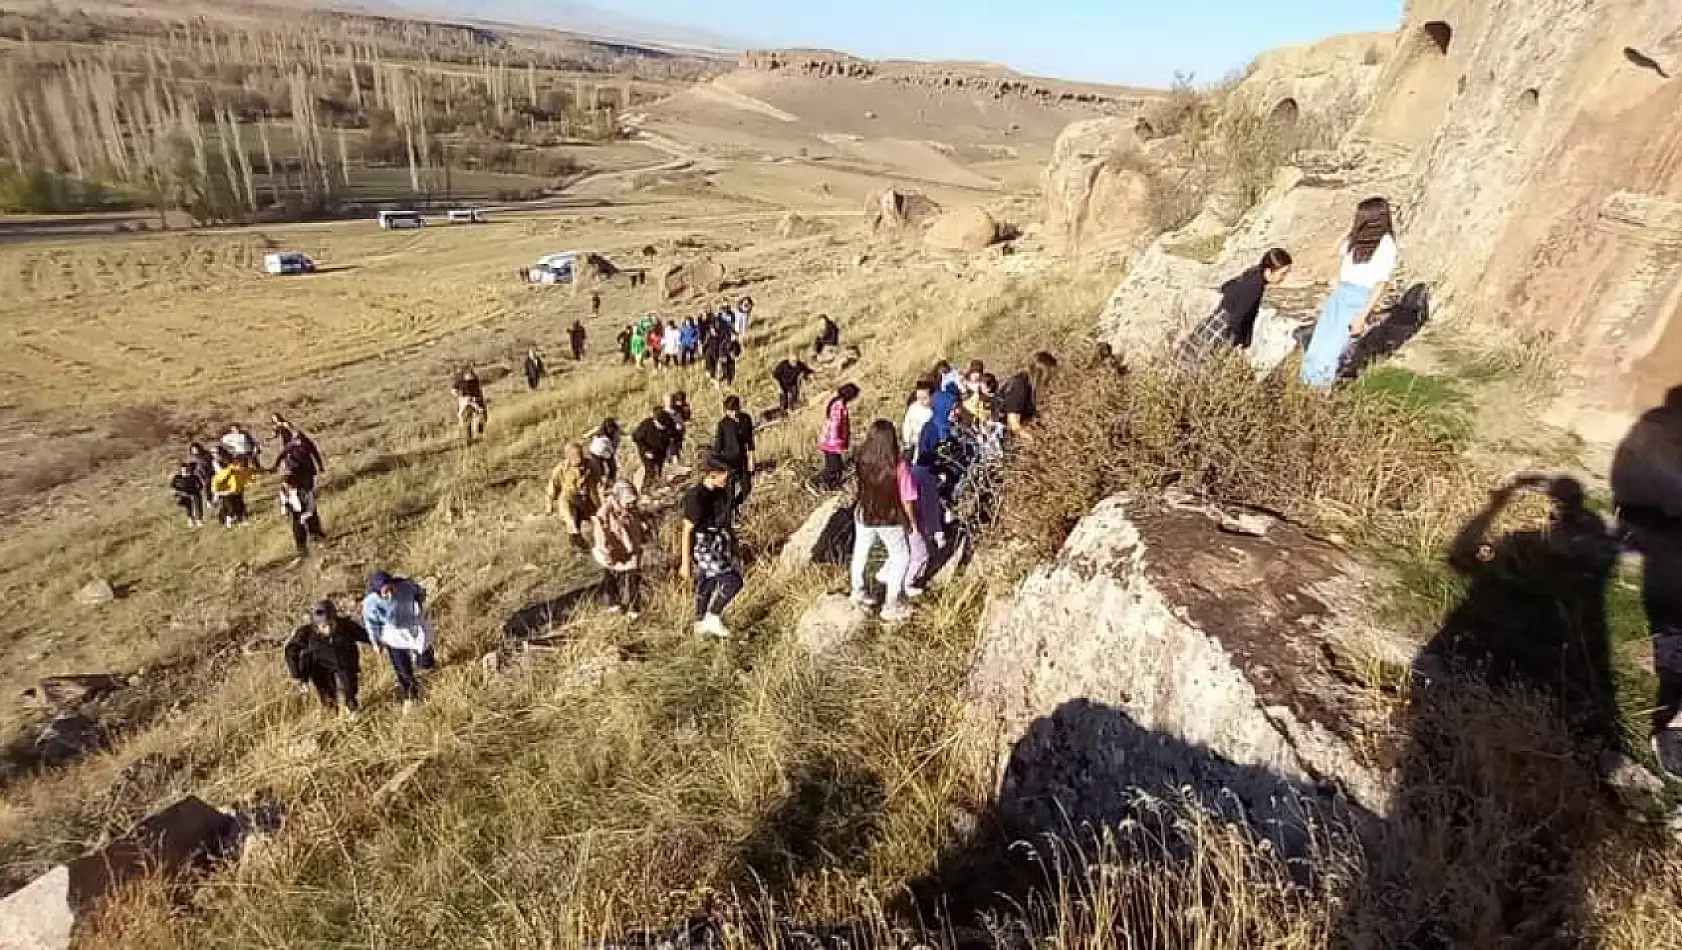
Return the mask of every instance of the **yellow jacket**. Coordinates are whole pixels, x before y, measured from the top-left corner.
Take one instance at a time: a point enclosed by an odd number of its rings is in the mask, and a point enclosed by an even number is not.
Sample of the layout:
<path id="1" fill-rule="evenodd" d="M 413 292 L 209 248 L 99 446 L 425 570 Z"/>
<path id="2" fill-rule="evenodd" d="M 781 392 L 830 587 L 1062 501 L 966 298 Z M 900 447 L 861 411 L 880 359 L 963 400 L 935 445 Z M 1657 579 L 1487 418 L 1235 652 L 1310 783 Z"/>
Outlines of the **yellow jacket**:
<path id="1" fill-rule="evenodd" d="M 211 484 L 212 493 L 217 497 L 242 494 L 255 478 L 255 472 L 249 465 L 235 464 L 220 469 L 214 474 Z"/>

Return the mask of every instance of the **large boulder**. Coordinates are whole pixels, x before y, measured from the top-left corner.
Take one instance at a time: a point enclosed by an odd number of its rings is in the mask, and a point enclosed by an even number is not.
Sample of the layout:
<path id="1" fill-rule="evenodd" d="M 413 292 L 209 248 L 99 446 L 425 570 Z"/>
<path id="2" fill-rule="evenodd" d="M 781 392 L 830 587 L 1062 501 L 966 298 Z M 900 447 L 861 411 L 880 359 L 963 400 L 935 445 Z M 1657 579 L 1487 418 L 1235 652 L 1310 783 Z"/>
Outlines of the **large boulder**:
<path id="1" fill-rule="evenodd" d="M 924 236 L 925 243 L 934 248 L 955 251 L 981 251 L 999 240 L 1000 228 L 993 216 L 984 208 L 972 206 L 947 210 L 940 215 Z"/>
<path id="2" fill-rule="evenodd" d="M 691 297 L 713 295 L 722 291 L 727 275 L 725 267 L 712 258 L 701 258 L 670 266 L 662 278 L 662 288 L 666 301 L 676 301 Z"/>
<path id="3" fill-rule="evenodd" d="M 781 572 L 793 572 L 814 564 L 844 564 L 852 546 L 853 534 L 853 509 L 846 496 L 834 495 L 821 503 L 789 538 L 778 555 L 777 570 Z"/>
<path id="4" fill-rule="evenodd" d="M 70 945 L 75 916 L 68 901 L 69 873 L 65 866 L 59 865 L 21 889 L 0 899 L 0 948 L 7 950 L 66 950 Z"/>
<path id="5" fill-rule="evenodd" d="M 1049 243 L 1069 251 L 1131 246 L 1140 243 L 1150 231 L 1153 195 L 1149 165 L 1131 119 L 1101 118 L 1073 123 L 1060 134 L 1043 178 L 1045 235 Z"/>
<path id="6" fill-rule="evenodd" d="M 1130 362 L 1168 352 L 1182 333 L 1209 314 L 1219 302 L 1219 292 L 1214 289 L 1216 272 L 1211 266 L 1176 252 L 1171 235 L 1162 236 L 1139 256 L 1099 316 L 1097 335 Z"/>
<path id="7" fill-rule="evenodd" d="M 74 860 L 67 866 L 66 901 L 78 916 L 97 908 L 109 895 L 124 884 L 146 874 L 155 873 L 170 876 L 186 872 L 225 855 L 238 845 L 239 823 L 236 818 L 191 795 L 140 822 L 131 831 L 95 851 Z"/>
<path id="8" fill-rule="evenodd" d="M 1260 537 L 1223 531 L 1220 514 L 1196 507 L 1137 502 L 1123 495 L 1100 504 L 1073 532 L 1057 559 L 1023 581 L 1012 602 L 985 621 L 970 680 L 970 722 L 991 740 L 1005 778 L 1000 800 L 1016 802 L 1029 821 L 1116 821 L 1128 815 L 1132 794 L 1126 776 L 1147 758 L 1150 772 L 1211 802 L 1231 794 L 1254 821 L 1287 821 L 1278 790 L 1336 788 L 1339 800 L 1376 814 L 1386 810 L 1393 778 L 1368 753 L 1392 731 L 1366 691 L 1340 678 L 1331 658 L 1357 663 L 1410 656 L 1410 648 L 1355 622 L 1355 568 L 1334 549 L 1280 523 Z"/>
<path id="9" fill-rule="evenodd" d="M 942 207 L 933 200 L 920 192 L 889 188 L 869 195 L 866 205 L 867 224 L 872 235 L 877 237 L 898 238 L 923 232 L 939 217 Z"/>

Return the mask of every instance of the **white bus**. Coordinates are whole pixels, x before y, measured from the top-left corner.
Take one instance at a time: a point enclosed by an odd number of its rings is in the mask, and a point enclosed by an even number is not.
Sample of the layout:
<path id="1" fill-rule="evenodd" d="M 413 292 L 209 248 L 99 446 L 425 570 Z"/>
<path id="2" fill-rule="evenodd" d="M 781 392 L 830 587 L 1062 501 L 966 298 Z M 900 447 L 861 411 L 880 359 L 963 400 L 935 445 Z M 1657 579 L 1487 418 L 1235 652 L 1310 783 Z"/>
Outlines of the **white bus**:
<path id="1" fill-rule="evenodd" d="M 404 210 L 394 210 L 392 211 L 380 211 L 378 217 L 380 229 L 407 229 L 424 227 L 425 221 L 419 212 Z"/>

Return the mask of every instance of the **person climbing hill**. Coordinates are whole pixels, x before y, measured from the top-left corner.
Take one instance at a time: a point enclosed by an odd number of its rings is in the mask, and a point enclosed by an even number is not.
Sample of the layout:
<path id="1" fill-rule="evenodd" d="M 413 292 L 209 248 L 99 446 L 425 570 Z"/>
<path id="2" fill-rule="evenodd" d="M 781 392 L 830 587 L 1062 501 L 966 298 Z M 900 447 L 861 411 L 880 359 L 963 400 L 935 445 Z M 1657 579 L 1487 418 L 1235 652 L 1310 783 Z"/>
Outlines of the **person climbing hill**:
<path id="1" fill-rule="evenodd" d="M 1225 283 L 1221 289 L 1221 299 L 1215 310 L 1182 339 L 1176 353 L 1176 360 L 1182 368 L 1196 368 L 1223 349 L 1233 347 L 1247 349 L 1252 345 L 1255 325 L 1267 288 L 1282 282 L 1290 273 L 1293 263 L 1291 255 L 1282 248 L 1272 248 L 1265 253 L 1257 264 Z"/>
<path id="2" fill-rule="evenodd" d="M 743 411 L 740 397 L 733 394 L 723 400 L 724 413 L 717 426 L 712 451 L 713 457 L 726 466 L 731 474 L 732 502 L 738 509 L 745 503 L 752 489 L 755 447 L 755 429 L 753 417 Z"/>
<path id="3" fill-rule="evenodd" d="M 309 539 L 325 540 L 326 536 L 317 509 L 312 474 L 307 478 L 299 471 L 289 470 L 283 473 L 279 494 L 279 503 L 282 513 L 288 518 L 296 550 L 299 557 L 307 556 Z"/>
<path id="4" fill-rule="evenodd" d="M 472 366 L 464 366 L 451 385 L 457 400 L 457 419 L 463 430 L 466 441 L 470 443 L 484 434 L 488 413 L 481 381 Z"/>
<path id="5" fill-rule="evenodd" d="M 235 457 L 224 448 L 218 448 L 217 453 L 218 467 L 210 486 L 225 527 L 232 527 L 246 523 L 247 518 L 245 492 L 255 479 L 255 471 L 248 457 Z"/>
<path id="6" fill-rule="evenodd" d="M 718 458 L 709 457 L 703 464 L 701 479 L 684 497 L 680 545 L 680 577 L 694 582 L 696 616 L 695 633 L 724 640 L 732 635 L 721 616 L 740 593 L 744 585 L 735 536 L 730 468 Z"/>
<path id="7" fill-rule="evenodd" d="M 639 493 L 646 495 L 659 486 L 666 463 L 669 457 L 675 432 L 675 424 L 662 405 L 655 405 L 651 412 L 632 432 L 632 441 L 636 448 L 641 465 L 641 471 Z"/>
<path id="8" fill-rule="evenodd" d="M 204 514 L 204 497 L 207 487 L 200 481 L 194 461 L 183 461 L 170 482 L 174 503 L 186 513 L 189 526 L 197 529 L 202 525 Z"/>
<path id="9" fill-rule="evenodd" d="M 536 390 L 545 373 L 545 367 L 544 362 L 536 346 L 532 346 L 528 350 L 523 363 L 523 371 L 529 390 Z"/>
<path id="10" fill-rule="evenodd" d="M 797 352 L 791 352 L 772 369 L 772 376 L 779 389 L 779 409 L 785 413 L 793 411 L 799 405 L 800 389 L 802 381 L 810 378 L 814 375 L 811 367 L 801 360 Z"/>
<path id="11" fill-rule="evenodd" d="M 857 466 L 857 505 L 855 511 L 855 540 L 851 561 L 851 601 L 859 607 L 873 607 L 877 603 L 865 587 L 866 571 L 873 548 L 879 542 L 886 550 L 886 561 L 875 576 L 886 587 L 886 598 L 882 603 L 881 618 L 889 623 L 906 620 L 912 615 L 903 598 L 911 562 L 909 534 L 917 532 L 919 523 L 915 507 L 919 496 L 917 484 L 900 451 L 899 432 L 891 421 L 878 419 L 872 423 L 859 452 Z"/>
<path id="12" fill-rule="evenodd" d="M 359 712 L 360 646 L 371 642 L 367 630 L 353 620 L 340 616 L 332 601 L 324 600 L 316 604 L 305 624 L 296 629 L 283 650 L 286 669 L 302 693 L 313 688 L 323 708 L 338 708 L 343 716 L 354 719 Z"/>
<path id="13" fill-rule="evenodd" d="M 1338 283 L 1323 305 L 1302 362 L 1301 379 L 1305 385 L 1322 390 L 1330 389 L 1338 377 L 1342 362 L 1353 340 L 1365 333 L 1375 307 L 1394 274 L 1399 255 L 1390 205 L 1383 197 L 1372 197 L 1358 204 L 1352 226 L 1340 247 L 1340 265 Z"/>
<path id="14" fill-rule="evenodd" d="M 641 569 L 644 551 L 649 535 L 648 525 L 637 509 L 638 493 L 630 482 L 621 479 L 607 493 L 593 519 L 595 540 L 591 554 L 604 571 L 602 587 L 609 597 L 609 612 L 623 612 L 630 620 L 638 619 L 642 610 L 643 598 Z"/>
<path id="15" fill-rule="evenodd" d="M 424 614 L 426 592 L 420 584 L 408 579 L 394 576 L 382 570 L 371 576 L 362 605 L 363 622 L 371 643 L 385 651 L 397 680 L 397 691 L 406 714 L 421 696 L 417 672 L 435 668 L 434 633 Z"/>
<path id="16" fill-rule="evenodd" d="M 546 515 L 560 514 L 568 536 L 575 545 L 582 545 L 582 526 L 593 517 L 602 500 L 602 466 L 588 464 L 582 447 L 577 443 L 567 443 L 562 449 L 562 459 L 552 471 L 546 486 Z"/>
<path id="17" fill-rule="evenodd" d="M 574 362 L 582 361 L 587 355 L 588 334 L 581 321 L 575 320 L 568 331 L 569 343 L 572 358 Z"/>
<path id="18" fill-rule="evenodd" d="M 629 365 L 636 363 L 636 356 L 633 342 L 635 335 L 633 329 L 628 325 L 619 331 L 616 337 L 616 342 L 622 357 L 622 363 Z"/>
<path id="19" fill-rule="evenodd" d="M 815 339 L 814 348 L 814 354 L 820 357 L 828 350 L 838 347 L 840 340 L 840 329 L 837 323 L 827 314 L 821 314 L 820 319 L 820 327 Z"/>
<path id="20" fill-rule="evenodd" d="M 850 404 L 860 396 L 860 388 L 851 382 L 841 385 L 826 405 L 825 416 L 817 445 L 823 462 L 814 484 L 820 491 L 838 491 L 841 487 L 845 457 L 851 446 Z"/>

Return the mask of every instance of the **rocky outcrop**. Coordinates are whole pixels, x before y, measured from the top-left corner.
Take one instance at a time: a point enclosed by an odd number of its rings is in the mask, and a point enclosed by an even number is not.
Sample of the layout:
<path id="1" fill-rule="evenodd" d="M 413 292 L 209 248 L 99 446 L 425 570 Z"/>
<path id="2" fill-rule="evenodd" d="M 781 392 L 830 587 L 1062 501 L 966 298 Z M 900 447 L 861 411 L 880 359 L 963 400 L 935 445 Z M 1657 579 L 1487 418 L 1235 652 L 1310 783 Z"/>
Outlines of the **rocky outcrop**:
<path id="1" fill-rule="evenodd" d="M 1039 794 L 1003 787 L 1000 798 L 1073 815 L 1108 819 L 1127 813 L 1127 767 L 1118 760 L 1111 769 L 1088 754 L 1059 759 L 1056 748 L 1109 749 L 1103 755 L 1127 758 L 1150 746 L 1152 769 L 1221 786 L 1195 790 L 1215 800 L 1221 788 L 1236 794 L 1252 818 L 1283 819 L 1274 791 L 1332 786 L 1369 813 L 1386 810 L 1391 778 L 1365 751 L 1383 747 L 1391 731 L 1383 711 L 1370 706 L 1370 694 L 1340 679 L 1330 658 L 1364 658 L 1376 650 L 1407 656 L 1410 650 L 1351 622 L 1338 609 L 1356 610 L 1352 565 L 1333 549 L 1284 524 L 1273 524 L 1262 537 L 1222 531 L 1220 514 L 1194 506 L 1147 504 L 1119 496 L 1102 503 L 1077 527 L 1054 562 L 1037 569 L 983 628 L 970 681 L 970 721 L 990 738 L 1006 778 L 1019 784 L 1031 775 Z M 1117 745 L 1068 730 L 1111 730 L 1150 738 Z M 1091 781 L 1097 772 L 1124 781 Z"/>
<path id="2" fill-rule="evenodd" d="M 946 210 L 934 221 L 924 236 L 925 243 L 930 247 L 941 250 L 974 252 L 985 249 L 998 241 L 1001 234 L 999 224 L 985 208 L 972 206 Z"/>
<path id="3" fill-rule="evenodd" d="M 792 572 L 816 564 L 843 564 L 853 543 L 853 509 L 844 495 L 834 495 L 821 503 L 789 538 L 778 554 L 777 567 L 778 572 Z"/>
<path id="4" fill-rule="evenodd" d="M 796 625 L 794 641 L 797 647 L 815 662 L 828 662 L 842 657 L 853 647 L 865 628 L 868 618 L 865 613 L 853 605 L 848 595 L 829 593 L 820 596 L 803 612 Z"/>
<path id="5" fill-rule="evenodd" d="M 1003 67 L 946 63 L 876 62 L 825 49 L 748 50 L 737 60 L 740 69 L 830 79 L 865 80 L 980 95 L 996 99 L 1023 99 L 1046 105 L 1070 107 L 1105 113 L 1132 113 L 1156 95 L 1149 92 L 1023 76 Z"/>
<path id="6" fill-rule="evenodd" d="M 871 234 L 876 237 L 895 238 L 921 234 L 940 216 L 942 209 L 938 203 L 920 192 L 893 188 L 888 188 L 870 195 L 866 203 L 866 221 Z"/>
<path id="7" fill-rule="evenodd" d="M 1125 279 L 1114 292 L 1098 319 L 1098 336 L 1128 361 L 1165 353 L 1187 328 L 1210 313 L 1220 300 L 1212 267 L 1170 250 L 1175 246 L 1170 236 L 1157 239 L 1135 259 Z"/>
<path id="8" fill-rule="evenodd" d="M 1132 119 L 1106 118 L 1073 123 L 1060 134 L 1043 177 L 1045 239 L 1066 251 L 1089 250 L 1137 243 L 1150 229 L 1152 192 L 1151 179 L 1142 168 L 1148 165 Z"/>
<path id="9" fill-rule="evenodd" d="M 662 289 L 666 300 L 675 301 L 691 297 L 716 294 L 723 289 L 727 271 L 724 266 L 711 258 L 702 258 L 670 266 L 662 277 Z"/>

